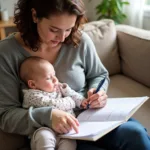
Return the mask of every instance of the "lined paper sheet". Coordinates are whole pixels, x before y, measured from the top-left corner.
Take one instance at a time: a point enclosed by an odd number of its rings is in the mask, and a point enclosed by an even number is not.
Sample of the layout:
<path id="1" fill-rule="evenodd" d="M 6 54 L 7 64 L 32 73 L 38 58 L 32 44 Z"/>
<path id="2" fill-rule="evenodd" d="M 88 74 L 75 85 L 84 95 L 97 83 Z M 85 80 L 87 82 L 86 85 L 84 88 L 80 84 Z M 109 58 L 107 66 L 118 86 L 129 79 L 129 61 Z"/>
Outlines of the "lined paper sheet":
<path id="1" fill-rule="evenodd" d="M 148 97 L 144 96 L 146 97 L 142 97 L 124 98 L 109 98 L 105 107 L 104 108 L 96 109 L 89 109 L 83 112 L 77 117 L 80 123 L 82 121 L 88 121 L 86 122 L 93 121 L 118 121 L 125 120 L 128 115 L 129 117 L 129 115 L 133 110 L 134 109 L 139 106 L 139 105 L 144 103 L 148 98 Z"/>

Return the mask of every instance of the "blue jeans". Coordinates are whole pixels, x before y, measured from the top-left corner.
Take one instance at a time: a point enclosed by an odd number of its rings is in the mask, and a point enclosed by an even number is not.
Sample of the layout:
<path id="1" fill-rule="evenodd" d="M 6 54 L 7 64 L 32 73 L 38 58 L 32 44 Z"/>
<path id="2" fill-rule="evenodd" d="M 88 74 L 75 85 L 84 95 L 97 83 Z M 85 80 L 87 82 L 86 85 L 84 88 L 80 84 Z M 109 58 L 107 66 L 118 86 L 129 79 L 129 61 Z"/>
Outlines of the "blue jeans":
<path id="1" fill-rule="evenodd" d="M 77 150 L 150 150 L 150 138 L 146 130 L 139 122 L 132 118 L 128 120 L 128 121 L 106 135 L 104 136 L 100 139 L 95 142 L 81 141 L 77 141 L 78 143 Z"/>

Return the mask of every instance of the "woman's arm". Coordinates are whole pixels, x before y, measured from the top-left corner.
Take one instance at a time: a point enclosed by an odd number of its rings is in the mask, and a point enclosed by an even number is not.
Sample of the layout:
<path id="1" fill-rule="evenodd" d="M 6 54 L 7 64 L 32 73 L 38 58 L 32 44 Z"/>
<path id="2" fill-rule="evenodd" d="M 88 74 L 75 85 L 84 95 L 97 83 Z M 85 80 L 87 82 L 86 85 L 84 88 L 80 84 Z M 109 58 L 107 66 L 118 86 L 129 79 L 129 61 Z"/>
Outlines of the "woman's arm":
<path id="1" fill-rule="evenodd" d="M 32 106 L 29 110 L 27 109 L 22 108 L 20 94 L 20 82 L 16 74 L 15 73 L 15 69 L 13 70 L 12 66 L 9 65 L 11 64 L 8 64 L 7 60 L 0 56 L 0 128 L 5 131 L 8 132 L 12 133 L 16 133 L 24 135 L 28 135 L 33 132 L 36 128 L 43 126 L 47 126 L 50 127 L 51 125 L 50 118 L 52 109 L 50 107 L 38 108 L 34 108 L 33 110 Z"/>
<path id="2" fill-rule="evenodd" d="M 85 70 L 86 78 L 88 86 L 88 90 L 92 88 L 96 88 L 101 80 L 105 78 L 106 78 L 104 83 L 100 90 L 107 91 L 109 83 L 109 79 L 108 72 L 102 63 L 96 51 L 96 49 L 93 42 L 92 41 L 89 36 L 85 33 L 84 34 L 84 38 L 86 50 L 85 57 Z"/>
<path id="3" fill-rule="evenodd" d="M 84 41 L 86 49 L 85 56 L 85 73 L 87 84 L 88 94 L 87 92 L 89 104 L 90 108 L 97 108 L 104 107 L 107 101 L 107 94 L 106 94 L 108 87 L 109 83 L 109 79 L 108 72 L 102 63 L 97 53 L 94 45 L 92 41 L 88 35 L 86 33 L 84 36 Z M 105 77 L 105 81 L 100 89 L 96 94 L 95 91 L 98 85 Z"/>

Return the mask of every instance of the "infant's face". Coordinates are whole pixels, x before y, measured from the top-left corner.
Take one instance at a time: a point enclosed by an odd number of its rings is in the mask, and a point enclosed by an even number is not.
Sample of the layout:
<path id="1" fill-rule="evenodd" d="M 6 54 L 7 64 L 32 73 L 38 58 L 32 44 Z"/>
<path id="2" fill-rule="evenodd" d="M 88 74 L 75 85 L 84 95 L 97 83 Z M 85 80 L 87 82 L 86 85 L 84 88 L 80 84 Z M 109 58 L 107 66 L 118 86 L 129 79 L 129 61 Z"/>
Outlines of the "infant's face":
<path id="1" fill-rule="evenodd" d="M 58 86 L 58 79 L 56 78 L 54 69 L 52 65 L 47 64 L 46 63 L 40 72 L 40 75 L 36 78 L 35 82 L 36 86 L 37 89 L 48 92 L 54 92 L 56 89 L 57 84 Z"/>

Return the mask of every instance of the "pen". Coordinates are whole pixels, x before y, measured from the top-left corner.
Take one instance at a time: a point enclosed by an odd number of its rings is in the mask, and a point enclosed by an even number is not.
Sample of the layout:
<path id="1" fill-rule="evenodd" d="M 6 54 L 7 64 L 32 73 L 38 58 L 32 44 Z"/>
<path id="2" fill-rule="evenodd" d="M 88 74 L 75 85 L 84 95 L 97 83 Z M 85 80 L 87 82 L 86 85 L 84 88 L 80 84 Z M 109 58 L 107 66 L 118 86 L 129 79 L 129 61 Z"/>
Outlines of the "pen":
<path id="1" fill-rule="evenodd" d="M 104 83 L 105 82 L 105 78 L 102 80 L 101 80 L 97 87 L 95 92 L 93 94 L 97 93 L 100 89 Z M 90 104 L 87 104 L 87 110 L 89 108 Z"/>

